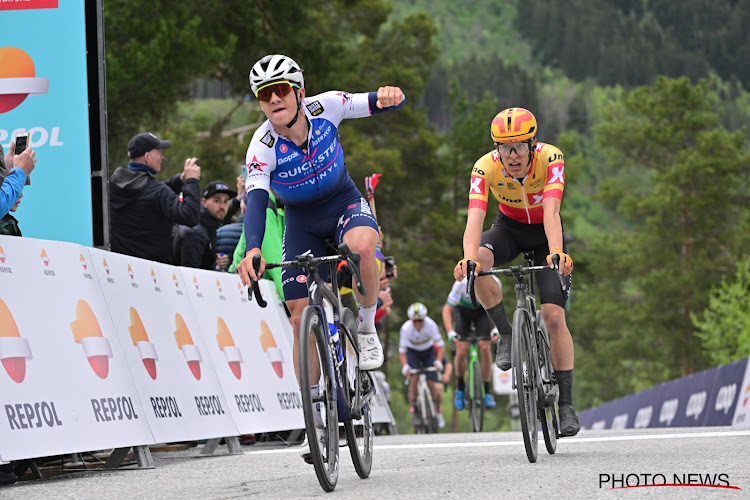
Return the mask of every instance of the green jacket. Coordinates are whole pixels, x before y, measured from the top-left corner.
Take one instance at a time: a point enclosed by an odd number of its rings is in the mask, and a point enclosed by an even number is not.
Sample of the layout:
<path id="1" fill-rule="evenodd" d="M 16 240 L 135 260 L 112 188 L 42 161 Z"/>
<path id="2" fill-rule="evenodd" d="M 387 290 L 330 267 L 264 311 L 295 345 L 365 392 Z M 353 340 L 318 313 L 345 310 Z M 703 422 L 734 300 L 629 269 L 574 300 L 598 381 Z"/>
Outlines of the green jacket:
<path id="1" fill-rule="evenodd" d="M 22 236 L 17 220 L 13 216 L 8 213 L 0 220 L 0 235 Z"/>
<path id="2" fill-rule="evenodd" d="M 284 210 L 276 208 L 276 198 L 273 193 L 269 193 L 269 204 L 266 214 L 266 223 L 264 236 L 261 251 L 262 257 L 268 262 L 279 262 L 282 258 L 282 245 L 284 233 Z M 240 262 L 245 258 L 246 244 L 244 228 L 242 234 L 235 249 L 233 256 L 233 260 L 228 270 L 229 272 L 236 273 Z M 265 276 L 271 278 L 274 282 L 281 298 L 284 299 L 281 277 L 281 269 L 278 268 L 265 271 Z"/>

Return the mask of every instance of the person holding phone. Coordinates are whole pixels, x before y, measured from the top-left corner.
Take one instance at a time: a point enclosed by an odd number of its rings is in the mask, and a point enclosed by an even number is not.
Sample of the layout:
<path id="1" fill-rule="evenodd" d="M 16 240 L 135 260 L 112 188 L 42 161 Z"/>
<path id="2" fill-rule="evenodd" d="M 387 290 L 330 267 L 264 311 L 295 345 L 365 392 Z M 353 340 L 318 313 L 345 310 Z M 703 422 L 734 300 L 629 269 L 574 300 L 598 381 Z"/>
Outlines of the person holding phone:
<path id="1" fill-rule="evenodd" d="M 109 180 L 111 251 L 164 263 L 171 263 L 173 244 L 173 225 L 177 223 L 192 227 L 198 224 L 201 203 L 199 182 L 201 171 L 197 158 L 185 159 L 183 172 L 160 182 L 154 178 L 161 171 L 164 158 L 163 151 L 171 146 L 171 140 L 161 140 L 151 133 L 146 132 L 135 135 L 129 142 L 127 152 L 130 160 L 126 167 L 118 167 Z"/>
<path id="2" fill-rule="evenodd" d="M 0 188 L 0 215 L 4 218 L 13 207 L 19 202 L 24 185 L 30 185 L 30 174 L 34 170 L 36 161 L 35 153 L 32 148 L 27 147 L 28 133 L 18 134 L 11 144 L 10 149 L 6 154 L 0 144 L 0 180 L 2 184 Z"/>

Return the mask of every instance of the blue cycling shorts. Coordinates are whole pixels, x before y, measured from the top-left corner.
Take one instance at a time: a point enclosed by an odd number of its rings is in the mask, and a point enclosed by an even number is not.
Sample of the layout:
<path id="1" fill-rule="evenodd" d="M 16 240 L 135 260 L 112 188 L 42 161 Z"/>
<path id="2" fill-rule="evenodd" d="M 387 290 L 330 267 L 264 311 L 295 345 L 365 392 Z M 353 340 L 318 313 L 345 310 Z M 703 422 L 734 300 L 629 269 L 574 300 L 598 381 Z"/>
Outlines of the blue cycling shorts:
<path id="1" fill-rule="evenodd" d="M 378 232 L 378 224 L 367 201 L 352 183 L 349 187 L 319 205 L 285 206 L 285 232 L 283 241 L 282 260 L 292 260 L 298 255 L 308 252 L 315 256 L 323 256 L 328 253 L 323 240 L 333 239 L 337 247 L 343 240 L 344 234 L 354 227 L 367 226 Z M 307 297 L 306 274 L 301 268 L 285 267 L 282 271 L 282 283 L 285 300 L 292 300 Z M 320 265 L 319 272 L 325 281 L 328 277 L 328 264 Z"/>

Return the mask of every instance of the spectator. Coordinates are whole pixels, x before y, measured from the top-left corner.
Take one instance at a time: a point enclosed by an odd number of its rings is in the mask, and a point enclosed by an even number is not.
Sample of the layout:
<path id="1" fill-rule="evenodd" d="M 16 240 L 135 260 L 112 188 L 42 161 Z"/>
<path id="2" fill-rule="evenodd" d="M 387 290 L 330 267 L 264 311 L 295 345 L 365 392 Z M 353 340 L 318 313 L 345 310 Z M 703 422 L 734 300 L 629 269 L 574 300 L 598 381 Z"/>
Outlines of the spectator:
<path id="1" fill-rule="evenodd" d="M 266 212 L 266 221 L 264 237 L 261 249 L 262 257 L 269 262 L 279 262 L 282 258 L 282 243 L 284 235 L 284 212 L 283 205 L 280 204 L 272 189 L 269 194 L 269 199 Z M 236 273 L 239 265 L 245 257 L 246 245 L 246 241 L 244 229 L 234 252 L 232 265 L 229 267 L 229 272 Z M 284 296 L 281 279 L 281 270 L 277 268 L 265 271 L 264 276 L 273 280 L 281 299 L 284 300 Z"/>
<path id="2" fill-rule="evenodd" d="M 0 217 L 3 217 L 3 222 L 5 222 L 5 217 L 11 209 L 17 205 L 21 195 L 24 186 L 30 184 L 30 174 L 34 170 L 36 161 L 35 153 L 30 147 L 25 150 L 19 155 L 14 155 L 15 142 L 11 142 L 10 149 L 6 155 L 0 144 L 0 180 L 2 184 L 0 187 Z"/>
<path id="3" fill-rule="evenodd" d="M 217 230 L 222 225 L 229 200 L 238 194 L 229 188 L 227 184 L 222 181 L 211 181 L 204 190 L 198 225 L 191 227 L 181 225 L 174 240 L 174 249 L 173 260 L 175 265 L 204 269 L 225 270 L 229 264 L 229 254 L 217 252 Z"/>
<path id="4" fill-rule="evenodd" d="M 11 208 L 9 213 L 6 214 L 0 221 L 0 235 L 4 235 L 15 236 L 19 237 L 22 236 L 18 223 L 18 221 L 10 212 L 15 212 L 17 209 L 21 201 L 21 199 L 24 195 L 21 193 L 17 201 Z"/>
<path id="5" fill-rule="evenodd" d="M 233 254 L 242 235 L 244 226 L 244 215 L 246 206 L 244 200 L 244 180 L 241 176 L 237 176 L 237 187 L 239 194 L 232 199 L 224 219 L 225 225 L 221 226 L 217 231 L 217 252 L 229 255 Z M 240 213 L 235 223 L 231 221 L 232 210 L 235 206 L 239 207 Z"/>
<path id="6" fill-rule="evenodd" d="M 171 141 L 159 139 L 151 133 L 140 133 L 133 137 L 128 144 L 128 154 L 130 161 L 127 166 L 117 168 L 109 181 L 111 230 L 111 251 L 165 263 L 171 263 L 173 235 L 172 226 L 176 223 L 194 227 L 199 221 L 200 203 L 198 182 L 201 171 L 196 158 L 186 158 L 183 172 L 159 183 L 154 177 L 159 172 L 164 158 L 162 150 L 171 146 Z M 178 195 L 182 192 L 182 202 Z"/>

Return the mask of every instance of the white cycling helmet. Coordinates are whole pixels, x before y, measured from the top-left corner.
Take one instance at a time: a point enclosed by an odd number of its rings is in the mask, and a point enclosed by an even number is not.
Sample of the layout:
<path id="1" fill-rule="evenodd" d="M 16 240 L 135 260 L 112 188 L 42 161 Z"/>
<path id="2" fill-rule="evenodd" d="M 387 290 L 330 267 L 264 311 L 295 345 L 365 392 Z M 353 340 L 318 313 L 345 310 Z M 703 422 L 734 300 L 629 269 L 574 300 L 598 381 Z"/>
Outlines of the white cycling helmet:
<path id="1" fill-rule="evenodd" d="M 425 305 L 421 303 L 417 302 L 409 306 L 407 313 L 409 319 L 415 320 L 419 320 L 424 319 L 427 315 L 428 311 Z"/>
<path id="2" fill-rule="evenodd" d="M 289 57 L 279 54 L 267 55 L 255 63 L 249 74 L 249 80 L 253 94 L 257 94 L 258 88 L 266 83 L 278 80 L 287 80 L 303 89 L 304 85 L 303 71 L 295 61 Z"/>

